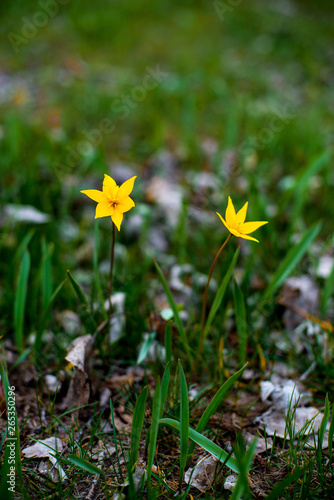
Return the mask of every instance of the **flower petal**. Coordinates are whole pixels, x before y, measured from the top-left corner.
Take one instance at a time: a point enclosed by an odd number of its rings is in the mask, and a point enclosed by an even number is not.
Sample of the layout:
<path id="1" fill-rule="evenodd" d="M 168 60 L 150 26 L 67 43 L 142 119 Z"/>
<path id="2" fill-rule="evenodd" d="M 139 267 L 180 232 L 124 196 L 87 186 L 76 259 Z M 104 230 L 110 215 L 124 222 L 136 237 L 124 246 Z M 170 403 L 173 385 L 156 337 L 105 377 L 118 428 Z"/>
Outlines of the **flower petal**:
<path id="1" fill-rule="evenodd" d="M 216 212 L 219 217 L 227 229 L 230 231 L 230 227 L 229 226 L 223 218 L 218 212 Z"/>
<path id="2" fill-rule="evenodd" d="M 248 222 L 243 224 L 238 228 L 240 233 L 243 234 L 248 234 L 253 232 L 260 227 L 268 223 L 268 221 L 255 221 L 253 222 Z"/>
<path id="3" fill-rule="evenodd" d="M 101 192 L 103 191 L 96 190 L 92 189 L 94 190 L 85 190 L 79 191 L 82 193 L 86 195 L 90 198 L 97 202 L 106 202 L 107 200 L 105 193 Z"/>
<path id="4" fill-rule="evenodd" d="M 236 223 L 238 224 L 242 224 L 245 222 L 247 211 L 248 206 L 248 202 L 246 202 L 244 206 L 237 212 L 236 217 Z"/>
<path id="5" fill-rule="evenodd" d="M 111 205 L 109 201 L 103 201 L 105 202 L 100 202 L 96 207 L 96 211 L 95 218 L 99 218 L 107 216 L 111 216 L 113 215 L 115 210 L 113 206 Z"/>
<path id="6" fill-rule="evenodd" d="M 116 226 L 118 230 L 119 231 L 120 231 L 120 227 L 123 219 L 123 213 L 122 213 L 116 208 L 111 218 L 113 222 Z"/>
<path id="7" fill-rule="evenodd" d="M 228 200 L 228 205 L 226 210 L 225 217 L 226 221 L 229 226 L 234 226 L 236 222 L 236 213 L 234 208 L 233 203 L 229 195 Z"/>
<path id="8" fill-rule="evenodd" d="M 239 234 L 239 237 L 243 239 L 251 240 L 259 243 L 260 242 L 256 239 L 252 237 L 245 235 Z"/>
<path id="9" fill-rule="evenodd" d="M 129 210 L 135 206 L 135 204 L 131 198 L 130 197 L 126 197 L 125 199 L 118 203 L 117 204 L 117 209 L 122 213 L 129 211 Z"/>
<path id="10" fill-rule="evenodd" d="M 134 182 L 137 176 L 133 176 L 133 177 L 126 181 L 120 186 L 118 191 L 117 194 L 117 200 L 118 202 L 122 202 L 126 197 L 128 197 L 131 192 L 133 188 Z"/>
<path id="11" fill-rule="evenodd" d="M 235 235 L 237 237 L 241 237 L 239 238 L 251 240 L 258 242 L 255 238 L 245 235 L 241 233 L 237 230 L 232 228 L 228 229 L 230 230 L 231 234 Z"/>
<path id="12" fill-rule="evenodd" d="M 118 190 L 118 186 L 117 186 L 115 181 L 108 175 L 104 173 L 103 187 L 103 191 L 108 198 L 112 201 L 114 201 L 116 197 L 116 194 Z"/>

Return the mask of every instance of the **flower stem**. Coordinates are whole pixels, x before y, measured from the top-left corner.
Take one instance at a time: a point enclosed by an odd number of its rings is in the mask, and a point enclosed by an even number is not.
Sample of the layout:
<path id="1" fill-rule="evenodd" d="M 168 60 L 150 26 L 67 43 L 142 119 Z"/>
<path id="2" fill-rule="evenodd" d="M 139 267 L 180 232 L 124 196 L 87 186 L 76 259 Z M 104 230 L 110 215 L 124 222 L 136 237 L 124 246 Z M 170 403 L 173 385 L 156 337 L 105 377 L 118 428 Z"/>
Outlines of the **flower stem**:
<path id="1" fill-rule="evenodd" d="M 112 300 L 113 280 L 113 275 L 114 257 L 114 253 L 115 243 L 116 231 L 115 233 L 116 227 L 114 223 L 113 224 L 112 242 L 111 249 L 110 267 L 109 280 L 108 292 L 109 296 L 109 318 L 111 318 L 112 310 Z"/>
<path id="2" fill-rule="evenodd" d="M 203 348 L 204 340 L 205 320 L 205 316 L 207 301 L 207 296 L 210 282 L 213 272 L 214 269 L 218 259 L 221 253 L 232 236 L 231 232 L 228 237 L 223 244 L 216 255 L 216 256 L 211 267 L 203 296 L 202 309 L 201 327 L 200 342 L 198 356 L 201 354 Z"/>

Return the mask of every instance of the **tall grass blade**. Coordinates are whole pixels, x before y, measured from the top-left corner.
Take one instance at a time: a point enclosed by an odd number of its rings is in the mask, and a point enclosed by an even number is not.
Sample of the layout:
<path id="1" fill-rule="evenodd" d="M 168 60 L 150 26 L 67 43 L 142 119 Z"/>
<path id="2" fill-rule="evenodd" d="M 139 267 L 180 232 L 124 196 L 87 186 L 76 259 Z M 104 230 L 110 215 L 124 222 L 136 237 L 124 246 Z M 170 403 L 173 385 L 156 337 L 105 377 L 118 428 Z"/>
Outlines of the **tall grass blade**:
<path id="1" fill-rule="evenodd" d="M 221 404 L 222 404 L 228 393 L 234 386 L 240 377 L 247 366 L 247 362 L 243 367 L 226 381 L 220 388 L 212 399 L 202 415 L 195 429 L 198 433 L 202 433 L 212 415 L 215 414 Z M 190 443 L 188 453 L 190 458 L 195 448 L 195 442 Z"/>
<path id="2" fill-rule="evenodd" d="M 181 493 L 183 479 L 187 460 L 187 456 L 189 436 L 189 405 L 188 390 L 186 380 L 182 366 L 179 360 L 178 367 L 179 365 L 180 387 L 180 466 L 179 489 Z"/>
<path id="3" fill-rule="evenodd" d="M 51 259 L 50 246 L 46 242 L 45 237 L 42 240 L 42 252 L 41 275 L 41 280 L 42 302 L 42 306 L 43 312 L 46 308 L 51 298 L 53 286 L 52 281 L 52 268 Z"/>
<path id="4" fill-rule="evenodd" d="M 334 432 L 334 403 L 332 406 L 331 421 L 328 433 L 328 447 L 329 453 L 331 456 L 332 452 L 332 447 Z"/>
<path id="5" fill-rule="evenodd" d="M 131 471 L 134 468 L 138 459 L 138 456 L 140 444 L 140 439 L 144 420 L 145 414 L 145 406 L 148 393 L 148 389 L 146 386 L 142 391 L 137 400 L 133 416 L 132 424 L 131 428 L 130 447 L 130 461 Z"/>
<path id="6" fill-rule="evenodd" d="M 322 468 L 321 458 L 322 454 L 322 447 L 325 434 L 327 425 L 329 420 L 330 412 L 330 407 L 328 398 L 328 394 L 326 394 L 325 403 L 325 408 L 324 415 L 321 422 L 318 432 L 317 454 L 318 469 Z"/>
<path id="7" fill-rule="evenodd" d="M 164 276 L 160 267 L 154 258 L 153 259 L 154 263 L 160 279 L 169 303 L 174 315 L 175 321 L 177 325 L 180 334 L 181 340 L 185 348 L 190 364 L 192 361 L 192 357 L 190 349 L 180 317 L 175 303 L 171 292 Z"/>
<path id="8" fill-rule="evenodd" d="M 17 414 L 15 404 L 12 399 L 8 399 L 12 396 L 10 391 L 15 392 L 15 387 L 11 386 L 8 379 L 7 373 L 2 363 L 0 361 L 0 373 L 5 395 L 8 417 L 6 435 L 7 433 L 6 447 L 1 470 L 0 497 L 2 499 L 8 499 L 15 498 L 12 494 L 12 490 L 7 489 L 12 485 L 7 482 L 9 479 L 10 467 L 15 467 L 15 476 L 18 480 L 18 484 L 15 484 L 14 489 L 15 492 L 19 491 L 22 485 L 22 473 L 20 451 L 20 437 L 17 418 Z M 15 451 L 14 458 L 12 452 L 13 444 L 15 442 Z M 12 424 L 14 420 L 14 426 Z"/>
<path id="9" fill-rule="evenodd" d="M 153 399 L 153 403 L 151 423 L 149 437 L 148 457 L 147 462 L 147 495 L 149 500 L 152 498 L 152 489 L 151 484 L 152 468 L 154 460 L 157 439 L 159 426 L 159 418 L 161 411 L 161 392 L 160 379 L 158 378 Z"/>
<path id="10" fill-rule="evenodd" d="M 15 297 L 14 308 L 15 341 L 19 352 L 23 352 L 23 328 L 25 316 L 26 299 L 27 297 L 28 280 L 30 268 L 30 255 L 27 249 L 23 254 L 23 258 L 19 270 Z"/>
<path id="11" fill-rule="evenodd" d="M 112 398 L 110 398 L 110 406 L 112 423 L 113 429 L 114 441 L 118 466 L 120 477 L 122 482 L 124 481 L 122 473 L 122 471 L 119 456 L 118 446 L 117 433 L 114 416 L 114 412 Z"/>
<path id="12" fill-rule="evenodd" d="M 45 327 L 46 322 L 50 312 L 53 304 L 58 294 L 59 294 L 67 280 L 65 279 L 57 288 L 53 294 L 44 312 L 38 329 L 36 333 L 34 345 L 34 359 L 36 367 L 38 367 L 40 361 L 40 357 L 42 344 L 42 338 Z"/>
<path id="13" fill-rule="evenodd" d="M 234 285 L 233 292 L 235 312 L 235 318 L 238 336 L 239 344 L 239 358 L 240 366 L 244 365 L 246 357 L 247 343 L 247 329 L 246 312 L 244 298 L 241 289 L 238 284 L 234 279 Z"/>
<path id="14" fill-rule="evenodd" d="M 170 323 L 169 322 L 166 326 L 165 333 L 165 347 L 166 357 L 165 362 L 167 366 L 171 361 L 172 353 L 172 328 Z"/>
<path id="15" fill-rule="evenodd" d="M 67 274 L 74 291 L 76 294 L 81 304 L 81 307 L 86 317 L 90 324 L 90 326 L 93 330 L 94 332 L 97 328 L 97 325 L 95 321 L 94 317 L 90 309 L 88 301 L 86 296 L 78 283 L 74 278 L 70 272 L 71 271 L 67 270 Z"/>
<path id="16" fill-rule="evenodd" d="M 263 296 L 263 300 L 267 300 L 275 291 L 279 287 L 281 286 L 302 258 L 308 249 L 311 244 L 318 234 L 321 226 L 319 222 L 318 224 L 312 226 L 305 234 L 301 240 L 298 244 L 292 247 L 278 268 L 271 280 Z"/>
<path id="17" fill-rule="evenodd" d="M 224 296 L 226 288 L 237 260 L 239 253 L 239 248 L 237 248 L 230 265 L 217 292 L 213 303 L 207 319 L 205 324 L 204 333 L 204 339 L 205 339 L 209 331 L 214 318 L 220 306 Z"/>
<path id="18" fill-rule="evenodd" d="M 97 221 L 95 221 L 94 238 L 94 250 L 93 259 L 94 277 L 95 287 L 97 295 L 99 300 L 100 308 L 103 313 L 104 320 L 108 320 L 108 315 L 105 308 L 103 294 L 100 279 L 98 268 L 98 244 L 99 226 Z"/>
<path id="19" fill-rule="evenodd" d="M 231 468 L 235 472 L 239 472 L 238 466 L 236 461 L 234 458 L 230 457 L 228 453 L 210 440 L 190 427 L 189 428 L 189 438 L 223 463 L 225 463 L 227 467 Z M 176 420 L 168 418 L 163 418 L 159 420 L 159 424 L 164 424 L 179 431 L 181 427 L 179 422 Z"/>
<path id="20" fill-rule="evenodd" d="M 32 238 L 35 233 L 35 229 L 30 229 L 29 231 L 24 237 L 18 247 L 15 253 L 13 260 L 15 267 L 17 263 L 21 261 L 26 250 Z"/>
<path id="21" fill-rule="evenodd" d="M 168 393 L 170 378 L 170 364 L 168 364 L 165 369 L 162 379 L 161 384 L 161 407 L 160 418 L 162 417 Z"/>
<path id="22" fill-rule="evenodd" d="M 234 448 L 236 459 L 240 473 L 236 484 L 233 490 L 233 493 L 230 500 L 239 500 L 244 493 L 246 493 L 246 497 L 250 497 L 249 496 L 248 474 L 250 470 L 257 445 L 257 438 L 255 437 L 247 450 L 241 434 L 238 434 L 236 444 Z"/>

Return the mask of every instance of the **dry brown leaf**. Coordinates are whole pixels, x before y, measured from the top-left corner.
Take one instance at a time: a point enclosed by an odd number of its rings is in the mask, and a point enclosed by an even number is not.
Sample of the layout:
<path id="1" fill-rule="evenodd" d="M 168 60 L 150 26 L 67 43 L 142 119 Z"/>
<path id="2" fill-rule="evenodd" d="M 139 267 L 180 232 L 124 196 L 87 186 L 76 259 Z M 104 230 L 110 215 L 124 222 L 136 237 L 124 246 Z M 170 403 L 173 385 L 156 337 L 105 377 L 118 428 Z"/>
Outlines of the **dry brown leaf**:
<path id="1" fill-rule="evenodd" d="M 202 456 L 195 466 L 196 467 L 190 468 L 186 471 L 184 479 L 187 484 L 191 483 L 191 485 L 195 487 L 199 490 L 204 493 L 210 488 L 212 483 L 215 478 L 216 474 L 217 463 L 217 459 L 211 455 L 207 456 Z"/>
<path id="2" fill-rule="evenodd" d="M 123 407 L 119 407 L 115 412 L 114 416 L 114 420 L 115 426 L 118 431 L 130 431 L 131 429 L 133 416 L 129 414 L 125 413 L 125 409 Z M 110 415 L 110 422 L 112 426 L 112 419 Z"/>

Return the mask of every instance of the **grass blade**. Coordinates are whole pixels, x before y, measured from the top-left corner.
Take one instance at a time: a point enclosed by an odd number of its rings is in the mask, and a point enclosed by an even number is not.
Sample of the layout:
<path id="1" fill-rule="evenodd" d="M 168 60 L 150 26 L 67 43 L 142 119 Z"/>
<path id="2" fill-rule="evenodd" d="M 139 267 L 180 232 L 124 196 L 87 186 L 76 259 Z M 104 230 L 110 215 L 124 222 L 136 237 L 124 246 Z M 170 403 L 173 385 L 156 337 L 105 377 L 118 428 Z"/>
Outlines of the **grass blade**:
<path id="1" fill-rule="evenodd" d="M 152 472 L 152 468 L 154 460 L 156 445 L 157 438 L 159 426 L 159 418 L 161 411 L 161 394 L 160 379 L 158 378 L 153 399 L 153 403 L 151 423 L 149 437 L 148 457 L 147 462 L 147 496 L 149 500 L 152 495 L 151 480 Z"/>
<path id="2" fill-rule="evenodd" d="M 148 336 L 144 341 L 141 347 L 138 355 L 137 362 L 136 362 L 138 365 L 144 361 L 148 353 L 150 348 L 153 344 L 155 340 L 156 336 L 156 332 L 151 332 Z"/>
<path id="3" fill-rule="evenodd" d="M 331 422 L 328 433 L 328 447 L 329 453 L 331 456 L 332 452 L 332 447 L 334 431 L 334 403 L 332 406 Z"/>
<path id="4" fill-rule="evenodd" d="M 171 292 L 164 276 L 160 267 L 154 258 L 153 259 L 154 263 L 161 281 L 163 287 L 169 303 L 174 315 L 175 321 L 177 325 L 181 338 L 181 340 L 186 350 L 189 361 L 192 362 L 192 358 L 189 345 L 186 337 L 185 333 L 178 311 Z"/>
<path id="5" fill-rule="evenodd" d="M 15 340 L 19 352 L 23 352 L 23 327 L 25 315 L 25 311 L 27 294 L 28 280 L 30 268 L 30 253 L 26 250 L 23 255 L 22 261 L 19 270 L 16 292 L 15 296 L 14 309 Z"/>
<path id="6" fill-rule="evenodd" d="M 182 366 L 179 360 L 178 364 L 179 368 L 180 384 L 180 468 L 179 489 L 181 493 L 183 479 L 187 460 L 187 456 L 189 436 L 189 405 L 188 390 L 186 380 Z"/>
<path id="7" fill-rule="evenodd" d="M 161 385 L 161 406 L 160 419 L 162 416 L 167 397 L 168 393 L 170 378 L 170 364 L 168 364 L 165 369 L 162 380 Z"/>
<path id="8" fill-rule="evenodd" d="M 235 318 L 238 336 L 239 344 L 239 358 L 240 366 L 244 365 L 246 357 L 247 341 L 247 329 L 246 312 L 244 298 L 241 289 L 238 284 L 234 279 L 234 285 L 233 292 L 235 312 Z"/>
<path id="9" fill-rule="evenodd" d="M 276 272 L 272 278 L 264 294 L 263 299 L 264 301 L 270 297 L 278 287 L 282 285 L 286 279 L 290 274 L 301 259 L 315 238 L 318 234 L 321 227 L 319 223 L 312 226 L 305 234 L 301 240 L 298 244 L 292 247 L 278 268 Z"/>
<path id="10" fill-rule="evenodd" d="M 95 330 L 96 332 L 97 326 L 94 317 L 90 309 L 88 301 L 86 296 L 80 286 L 71 274 L 69 270 L 67 270 L 67 274 L 74 291 L 76 294 L 81 304 L 81 307 L 85 315 L 89 321 L 90 325 L 94 332 Z"/>
<path id="11" fill-rule="evenodd" d="M 171 361 L 172 353 L 172 328 L 170 323 L 169 322 L 166 326 L 165 333 L 165 347 L 166 357 L 165 362 L 167 366 Z"/>
<path id="12" fill-rule="evenodd" d="M 246 493 L 246 497 L 250 497 L 248 479 L 248 474 L 250 470 L 257 445 L 257 438 L 255 437 L 252 441 L 247 451 L 242 435 L 238 433 L 234 449 L 236 459 L 240 473 L 232 495 L 230 500 L 239 500 L 244 493 Z"/>
<path id="13" fill-rule="evenodd" d="M 275 500 L 280 497 L 285 488 L 289 486 L 292 482 L 298 479 L 305 471 L 305 469 L 297 469 L 290 475 L 289 475 L 284 479 L 277 485 L 274 488 L 269 494 L 266 498 L 266 500 Z"/>
<path id="14" fill-rule="evenodd" d="M 7 482 L 11 476 L 10 475 L 10 470 L 14 470 L 10 467 L 15 467 L 15 475 L 17 475 L 20 488 L 22 484 L 22 475 L 20 451 L 20 438 L 18 426 L 17 415 L 15 404 L 15 395 L 13 400 L 9 398 L 13 398 L 13 391 L 15 394 L 15 387 L 11 386 L 8 379 L 7 373 L 2 363 L 0 363 L 0 373 L 6 400 L 7 412 L 8 417 L 7 424 L 7 434 L 6 447 L 1 470 L 0 497 L 2 499 L 9 499 L 13 498 L 12 492 L 17 491 L 16 484 L 12 490 L 8 489 L 11 484 Z M 15 443 L 15 455 L 13 461 L 13 452 L 12 454 L 13 443 Z"/>
<path id="15" fill-rule="evenodd" d="M 93 259 L 94 277 L 95 287 L 97 295 L 99 300 L 101 311 L 103 312 L 103 316 L 106 321 L 108 319 L 108 315 L 105 308 L 103 294 L 99 275 L 98 266 L 98 244 L 99 226 L 97 221 L 95 221 L 94 238 L 94 250 Z"/>
<path id="16" fill-rule="evenodd" d="M 18 247 L 15 253 L 13 261 L 15 267 L 20 261 L 21 261 L 26 250 L 31 240 L 35 233 L 35 229 L 30 229 L 29 231 L 24 237 Z"/>
<path id="17" fill-rule="evenodd" d="M 41 274 L 41 282 L 42 302 L 42 306 L 43 312 L 46 308 L 51 298 L 53 286 L 52 283 L 52 270 L 50 249 L 50 245 L 47 245 L 44 236 L 42 242 L 42 251 Z"/>
<path id="18" fill-rule="evenodd" d="M 104 478 L 105 478 L 105 474 L 104 474 L 103 470 L 93 464 L 82 458 L 75 455 L 71 455 L 66 458 L 78 467 L 92 474 L 99 474 Z"/>
<path id="19" fill-rule="evenodd" d="M 189 438 L 223 463 L 225 463 L 227 467 L 231 468 L 235 472 L 239 472 L 238 466 L 236 460 L 230 456 L 227 452 L 211 441 L 209 439 L 190 427 L 189 428 Z M 159 420 L 159 424 L 164 424 L 179 431 L 181 427 L 179 422 L 176 420 L 168 418 L 164 418 Z"/>
<path id="20" fill-rule="evenodd" d="M 230 265 L 218 290 L 216 295 L 212 306 L 205 324 L 204 333 L 204 340 L 209 332 L 210 327 L 217 312 L 223 299 L 225 291 L 233 270 L 235 266 L 239 253 L 239 246 L 234 255 Z"/>
<path id="21" fill-rule="evenodd" d="M 222 404 L 228 393 L 234 386 L 237 381 L 247 366 L 247 362 L 243 367 L 226 381 L 220 388 L 212 399 L 202 415 L 195 429 L 198 433 L 202 433 L 211 417 L 218 409 L 221 404 Z M 189 449 L 188 453 L 190 458 L 195 448 L 195 443 L 193 442 L 189 444 Z"/>
<path id="22" fill-rule="evenodd" d="M 57 296 L 62 289 L 66 282 L 66 278 L 57 288 L 53 294 L 44 312 L 38 329 L 35 337 L 34 348 L 34 358 L 36 367 L 38 367 L 40 361 L 40 357 L 43 333 L 47 319 L 51 310 L 53 304 Z"/>
<path id="23" fill-rule="evenodd" d="M 124 480 L 122 473 L 121 466 L 120 462 L 118 449 L 117 434 L 115 422 L 114 418 L 114 414 L 113 403 L 112 398 L 110 398 L 110 405 L 112 424 L 114 437 L 114 441 L 116 453 L 117 460 L 120 476 L 122 483 Z"/>
<path id="24" fill-rule="evenodd" d="M 325 403 L 325 408 L 324 415 L 321 422 L 318 432 L 317 454 L 317 456 L 318 468 L 321 469 L 322 467 L 321 457 L 322 453 L 322 447 L 325 434 L 327 425 L 329 420 L 330 411 L 330 407 L 328 398 L 328 394 L 326 394 Z"/>
<path id="25" fill-rule="evenodd" d="M 140 445 L 140 439 L 144 420 L 145 412 L 145 406 L 148 393 L 148 387 L 145 387 L 142 391 L 137 400 L 133 416 L 131 431 L 130 444 L 131 442 L 130 451 L 130 461 L 131 471 L 135 466 L 138 458 L 138 454 Z"/>
<path id="26" fill-rule="evenodd" d="M 325 283 L 322 294 L 321 301 L 321 313 L 324 314 L 326 313 L 328 300 L 332 296 L 334 289 L 334 263 L 331 270 L 331 271 L 325 282 Z"/>

